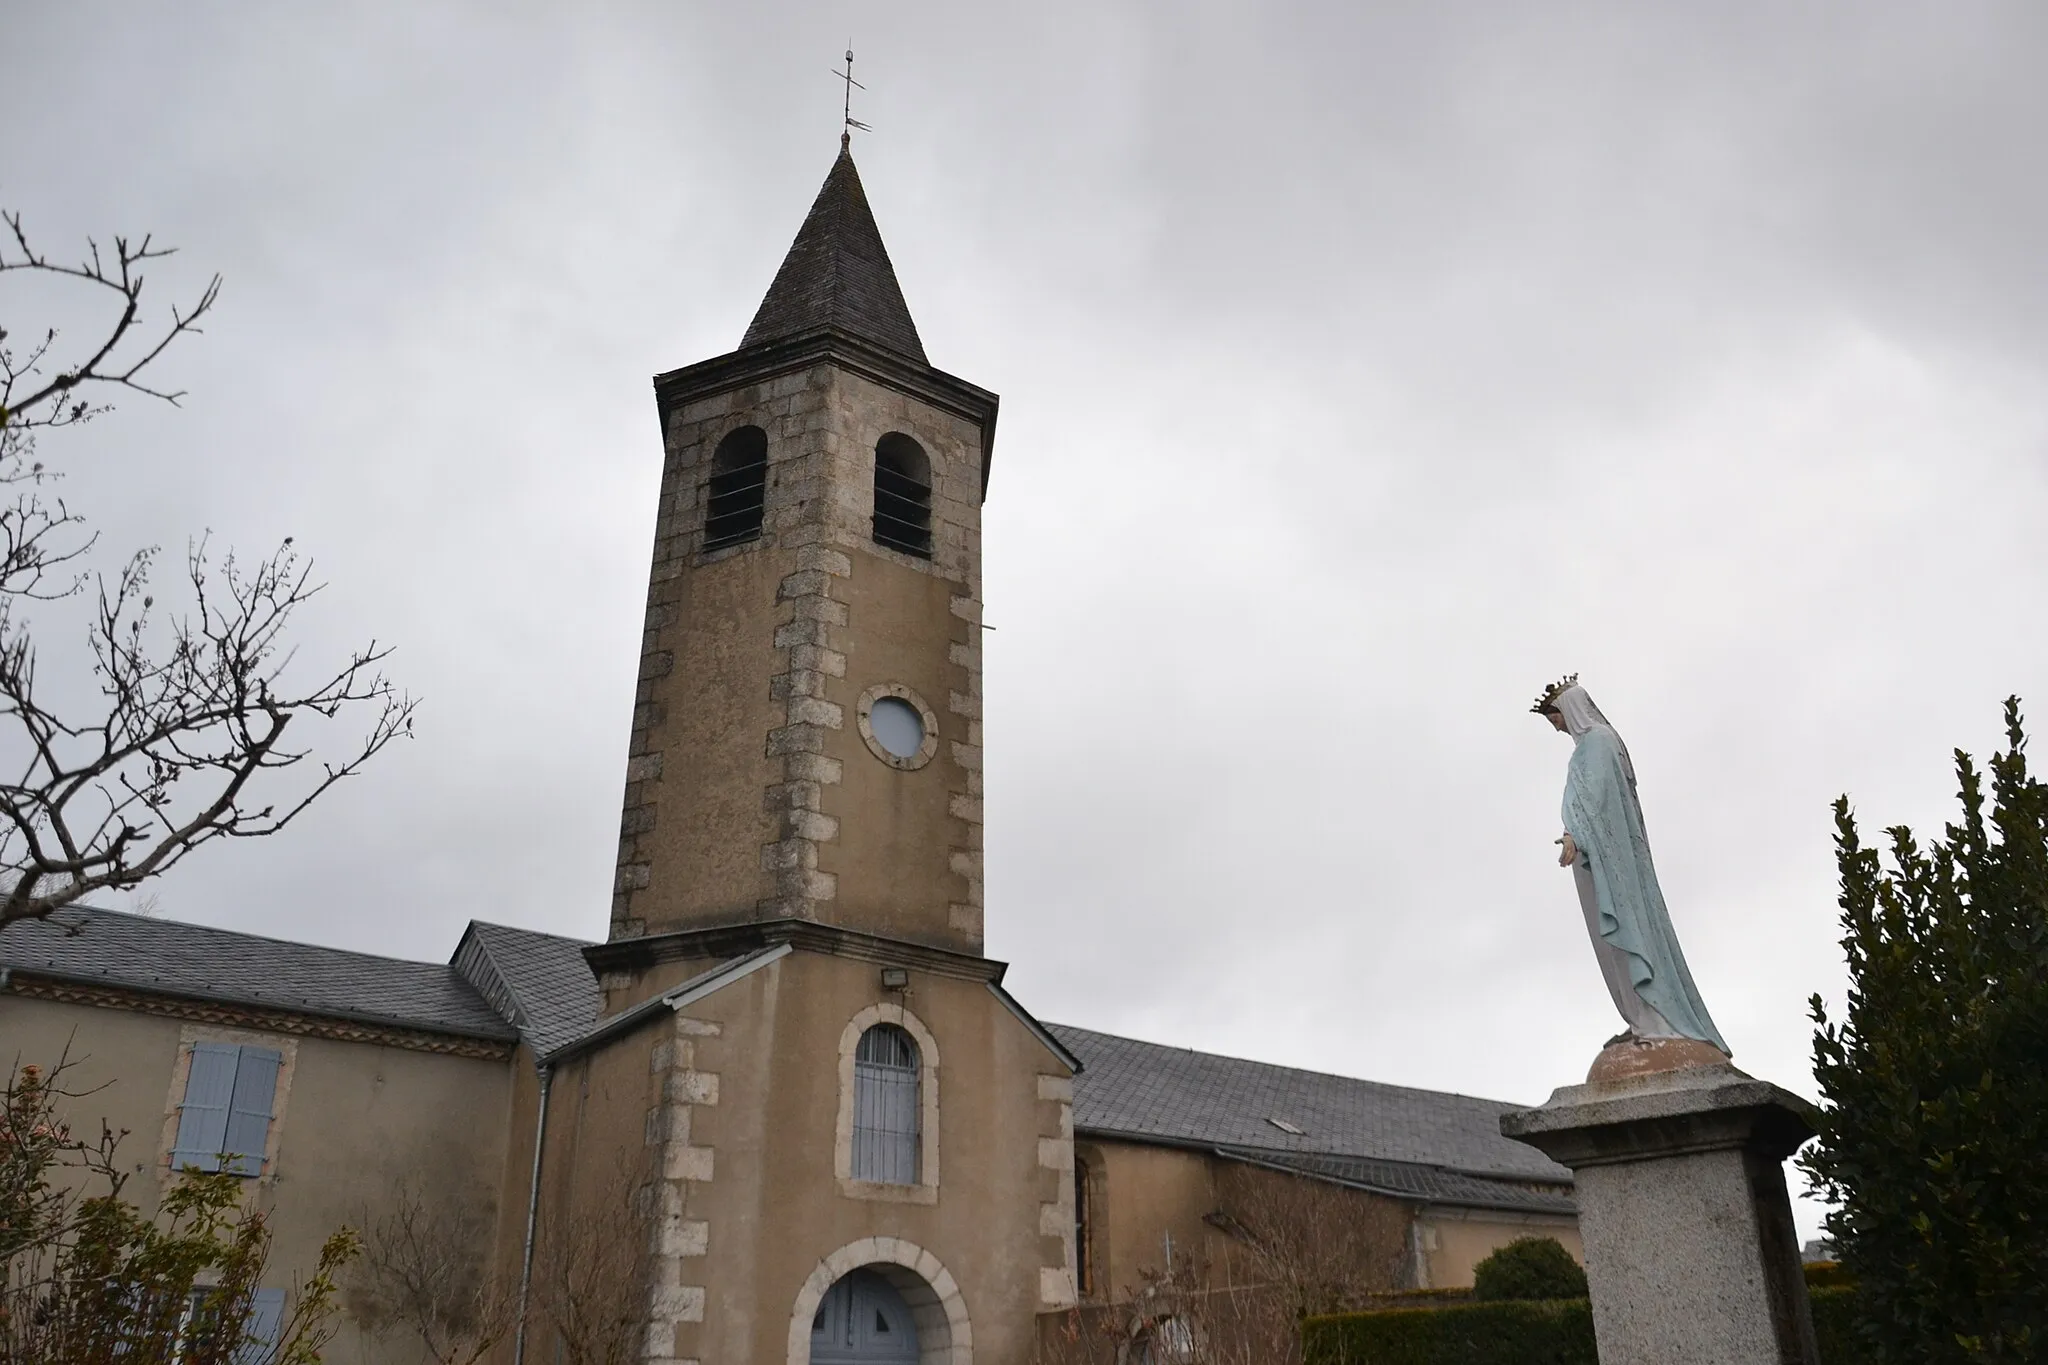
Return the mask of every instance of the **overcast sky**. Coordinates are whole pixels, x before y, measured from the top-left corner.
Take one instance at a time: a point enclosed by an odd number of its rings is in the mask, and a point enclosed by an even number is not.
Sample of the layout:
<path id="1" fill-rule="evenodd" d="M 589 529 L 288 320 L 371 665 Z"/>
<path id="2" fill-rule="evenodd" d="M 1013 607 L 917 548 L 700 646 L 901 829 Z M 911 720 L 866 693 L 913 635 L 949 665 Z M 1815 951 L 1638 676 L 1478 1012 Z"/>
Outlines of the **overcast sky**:
<path id="1" fill-rule="evenodd" d="M 1701 989 L 1744 1068 L 1810 1094 L 1808 994 L 1842 992 L 1828 802 L 1847 791 L 1868 825 L 1938 826 L 1953 807 L 1950 750 L 1993 745 L 2001 697 L 2019 691 L 2048 722 L 2048 350 L 2047 11 L 2036 3 L 1352 4 L 734 4 L 42 5 L 13 0 L 0 112 L 0 200 L 66 255 L 89 233 L 152 232 L 183 251 L 150 279 L 160 303 L 226 276 L 213 325 L 166 362 L 184 408 L 136 404 L 43 448 L 112 548 L 192 536 L 259 551 L 292 534 L 332 585 L 303 622 L 304 653 L 327 658 L 374 634 L 422 705 L 417 733 L 279 839 L 200 855 L 156 890 L 160 914 L 351 948 L 443 959 L 470 917 L 603 936 L 661 453 L 648 376 L 734 348 L 837 149 L 840 50 L 855 39 L 859 167 L 932 361 L 1004 399 L 986 523 L 988 946 L 1026 1006 L 1054 1021 L 1360 1076 L 1534 1102 L 1579 1076 L 1615 1021 L 1553 843 L 1567 743 L 1526 710 L 1548 679 L 1576 669 L 1632 747 L 1668 900 Z"/>

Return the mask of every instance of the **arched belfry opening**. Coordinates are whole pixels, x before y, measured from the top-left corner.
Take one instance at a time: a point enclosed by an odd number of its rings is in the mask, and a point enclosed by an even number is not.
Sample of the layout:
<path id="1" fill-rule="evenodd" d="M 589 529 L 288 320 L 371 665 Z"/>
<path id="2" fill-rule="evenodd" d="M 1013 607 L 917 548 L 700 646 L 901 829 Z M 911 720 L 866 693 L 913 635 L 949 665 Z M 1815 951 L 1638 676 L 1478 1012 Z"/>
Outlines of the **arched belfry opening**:
<path id="1" fill-rule="evenodd" d="M 932 553 L 931 511 L 932 487 L 929 457 L 915 439 L 898 431 L 882 436 L 875 449 L 873 540 L 890 548 L 928 560 Z"/>
<path id="2" fill-rule="evenodd" d="M 707 494 L 703 549 L 708 551 L 759 539 L 763 525 L 767 456 L 767 436 L 762 428 L 750 425 L 738 428 L 723 438 L 714 451 Z"/>

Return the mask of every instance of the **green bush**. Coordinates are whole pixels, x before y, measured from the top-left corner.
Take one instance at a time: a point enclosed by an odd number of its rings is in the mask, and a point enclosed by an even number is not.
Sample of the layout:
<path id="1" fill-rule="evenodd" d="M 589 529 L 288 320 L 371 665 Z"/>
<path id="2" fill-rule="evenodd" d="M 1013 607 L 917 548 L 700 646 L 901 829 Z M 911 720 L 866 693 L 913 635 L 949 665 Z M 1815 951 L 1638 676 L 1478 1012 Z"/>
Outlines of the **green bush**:
<path id="1" fill-rule="evenodd" d="M 1856 1365 L 1864 1359 L 1855 1329 L 1856 1291 L 1847 1284 L 1810 1288 L 1809 1297 L 1821 1365 Z"/>
<path id="2" fill-rule="evenodd" d="M 1437 1308 L 1400 1309 L 1307 1318 L 1302 1327 L 1304 1365 L 1598 1365 L 1589 1303 L 1582 1299 L 1556 1302 L 1502 1301 Z"/>
<path id="3" fill-rule="evenodd" d="M 1303 1365 L 1598 1365 L 1589 1304 L 1582 1300 L 1546 1302 L 1500 1301 L 1435 1308 L 1408 1308 L 1315 1317 L 1303 1321 Z M 1865 1358 L 1856 1332 L 1857 1296 L 1852 1286 L 1838 1283 L 1811 1287 L 1809 1297 L 1821 1365 L 1861 1365 Z"/>
<path id="4" fill-rule="evenodd" d="M 1552 1238 L 1525 1237 L 1512 1241 L 1481 1260 L 1475 1268 L 1473 1298 L 1480 1301 L 1522 1300 L 1537 1301 L 1587 1298 L 1588 1290 L 1585 1272 L 1560 1243 Z"/>
<path id="5" fill-rule="evenodd" d="M 1956 754 L 1961 819 L 1923 846 L 1905 826 L 1888 829 L 1889 859 L 1863 844 L 1845 798 L 1836 805 L 1840 901 L 1849 979 L 1846 1012 L 1835 1017 L 1813 998 L 1815 1079 L 1825 1102 L 1818 1141 L 1799 1160 L 1821 1195 L 1837 1205 L 1825 1226 L 1863 1298 L 1856 1357 L 1873 1365 L 1958 1365 L 2039 1360 L 2048 1349 L 2048 1045 L 2048 786 L 2029 775 L 2018 699 L 2007 700 L 2007 746 L 1989 759 L 1990 786 L 1967 755 Z"/>
<path id="6" fill-rule="evenodd" d="M 1809 1290 L 1847 1286 L 1854 1283 L 1853 1278 L 1839 1262 L 1832 1261 L 1806 1262 L 1803 1267 L 1804 1278 Z"/>

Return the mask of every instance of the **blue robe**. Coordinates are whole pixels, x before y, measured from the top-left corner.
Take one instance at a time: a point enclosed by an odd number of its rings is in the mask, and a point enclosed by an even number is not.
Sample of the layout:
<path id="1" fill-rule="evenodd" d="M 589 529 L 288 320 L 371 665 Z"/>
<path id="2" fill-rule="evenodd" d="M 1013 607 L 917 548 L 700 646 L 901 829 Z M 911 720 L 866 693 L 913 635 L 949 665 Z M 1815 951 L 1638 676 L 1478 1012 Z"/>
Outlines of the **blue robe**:
<path id="1" fill-rule="evenodd" d="M 1598 723 L 1576 738 L 1563 800 L 1563 826 L 1576 845 L 1597 897 L 1598 936 L 1624 956 L 1634 991 L 1679 1034 L 1729 1050 L 1710 1017 L 1686 966 L 1657 880 L 1627 752 L 1615 730 Z"/>

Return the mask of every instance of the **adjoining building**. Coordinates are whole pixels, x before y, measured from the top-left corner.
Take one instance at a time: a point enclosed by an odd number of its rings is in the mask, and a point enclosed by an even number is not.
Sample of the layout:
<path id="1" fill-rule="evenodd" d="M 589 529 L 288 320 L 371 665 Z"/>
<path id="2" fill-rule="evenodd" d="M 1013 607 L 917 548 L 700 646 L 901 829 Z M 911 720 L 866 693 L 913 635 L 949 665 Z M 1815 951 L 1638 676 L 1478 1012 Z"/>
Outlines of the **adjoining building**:
<path id="1" fill-rule="evenodd" d="M 665 455 L 608 939 L 599 944 L 472 921 L 448 964 L 408 962 L 82 907 L 0 930 L 0 1051 L 25 1063 L 70 1058 L 92 1114 L 130 1132 L 131 1194 L 147 1203 L 177 1165 L 226 1166 L 272 1216 L 278 1292 L 339 1223 L 376 1228 L 408 1209 L 477 1283 L 499 1283 L 529 1311 L 494 1359 L 540 1365 L 588 1318 L 630 1324 L 636 1359 L 735 1365 L 1030 1361 L 1042 1316 L 1133 1295 L 1174 1253 L 1201 1257 L 1256 1234 L 1218 1193 L 1241 1171 L 1300 1177 L 1388 1212 L 1392 1279 L 1414 1285 L 1459 1284 L 1485 1250 L 1536 1229 L 1575 1245 L 1569 1173 L 1497 1133 L 1501 1103 L 1330 1077 L 1040 1023 L 1003 988 L 1004 965 L 983 955 L 980 507 L 988 487 L 998 398 L 928 363 L 845 144 L 738 351 L 656 377 Z M 332 1360 L 406 1360 L 404 1312 L 367 1281 L 350 1292 L 351 1325 Z"/>

